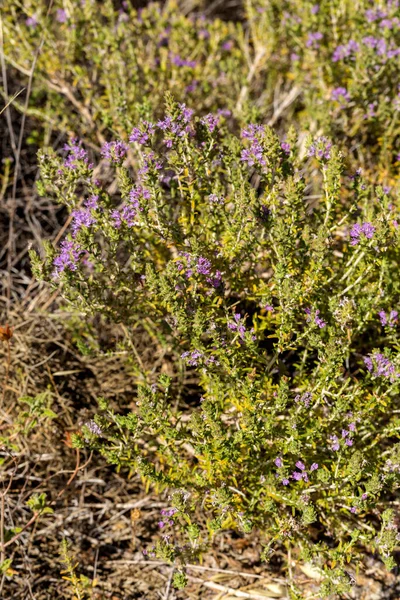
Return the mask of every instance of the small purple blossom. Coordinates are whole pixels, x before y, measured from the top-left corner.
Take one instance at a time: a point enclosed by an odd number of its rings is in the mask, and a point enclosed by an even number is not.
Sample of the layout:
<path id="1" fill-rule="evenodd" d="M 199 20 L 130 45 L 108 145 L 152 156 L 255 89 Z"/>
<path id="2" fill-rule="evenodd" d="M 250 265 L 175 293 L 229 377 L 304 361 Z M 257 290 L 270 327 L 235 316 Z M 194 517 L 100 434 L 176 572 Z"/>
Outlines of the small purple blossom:
<path id="1" fill-rule="evenodd" d="M 400 373 L 397 373 L 395 367 L 391 361 L 385 356 L 381 353 L 377 352 L 364 357 L 364 363 L 368 369 L 374 377 L 383 377 L 388 378 L 392 382 L 398 377 L 400 376 Z"/>
<path id="2" fill-rule="evenodd" d="M 286 154 L 290 154 L 291 148 L 290 144 L 286 142 L 282 142 L 281 144 L 281 148 Z"/>
<path id="3" fill-rule="evenodd" d="M 95 223 L 96 223 L 97 219 L 92 216 L 90 209 L 81 209 L 79 210 L 74 210 L 71 215 L 73 220 L 72 221 L 71 230 L 72 228 L 72 236 L 75 237 L 80 230 L 84 227 L 88 228 Z"/>
<path id="4" fill-rule="evenodd" d="M 244 340 L 246 331 L 246 328 L 242 320 L 240 313 L 236 313 L 234 316 L 235 322 L 232 322 L 228 323 L 228 328 L 233 331 L 237 331 L 238 332 L 241 339 Z"/>
<path id="5" fill-rule="evenodd" d="M 295 402 L 301 402 L 305 405 L 304 406 L 308 408 L 310 404 L 312 398 L 312 394 L 310 392 L 306 392 L 300 396 L 298 393 L 294 398 Z"/>
<path id="6" fill-rule="evenodd" d="M 250 147 L 243 150 L 241 154 L 241 160 L 251 166 L 258 165 L 256 166 L 266 167 L 266 161 L 263 155 L 263 150 L 261 142 L 264 131 L 263 125 L 250 124 L 247 128 L 242 131 L 242 137 L 249 140 L 251 143 Z"/>
<path id="7" fill-rule="evenodd" d="M 330 439 L 332 443 L 332 450 L 334 451 L 338 451 L 340 447 L 339 441 L 337 436 L 336 435 L 332 435 L 331 437 L 330 435 Z"/>
<path id="8" fill-rule="evenodd" d="M 77 168 L 78 164 L 77 165 L 78 161 L 83 161 L 81 162 L 87 163 L 88 159 L 88 155 L 86 151 L 82 146 L 82 141 L 75 137 L 72 141 L 64 145 L 64 151 L 68 152 L 68 156 L 64 161 L 63 165 L 65 168 L 73 170 Z"/>
<path id="9" fill-rule="evenodd" d="M 181 356 L 182 359 L 186 360 L 187 364 L 190 366 L 197 366 L 200 359 L 203 358 L 203 353 L 197 350 L 195 350 L 191 352 L 185 351 Z"/>
<path id="10" fill-rule="evenodd" d="M 320 46 L 319 41 L 323 39 L 323 34 L 320 32 L 313 32 L 309 33 L 305 44 L 307 48 L 319 48 Z"/>
<path id="11" fill-rule="evenodd" d="M 384 326 L 388 325 L 389 327 L 393 327 L 396 325 L 398 318 L 398 312 L 394 310 L 390 311 L 389 316 L 389 318 L 387 315 L 385 311 L 381 310 L 378 314 L 382 326 Z"/>
<path id="12" fill-rule="evenodd" d="M 332 90 L 331 96 L 332 100 L 336 101 L 340 101 L 343 105 L 343 103 L 347 103 L 350 99 L 350 95 L 346 88 L 344 87 L 337 87 Z"/>
<path id="13" fill-rule="evenodd" d="M 200 256 L 197 261 L 197 266 L 196 264 L 197 272 L 203 275 L 209 275 L 211 270 L 211 264 L 209 260 L 205 258 Z"/>
<path id="14" fill-rule="evenodd" d="M 126 155 L 129 148 L 124 142 L 119 140 L 120 141 L 108 142 L 104 143 L 101 149 L 101 155 L 105 158 L 115 163 L 119 163 L 123 160 Z"/>
<path id="15" fill-rule="evenodd" d="M 295 471 L 292 474 L 292 478 L 297 481 L 298 481 L 302 480 L 303 476 L 303 474 L 299 472 Z"/>
<path id="16" fill-rule="evenodd" d="M 178 55 L 172 55 L 170 59 L 172 63 L 176 66 L 180 67 L 184 67 L 195 68 L 197 63 L 193 60 L 184 59 Z"/>
<path id="17" fill-rule="evenodd" d="M 283 462 L 281 458 L 279 457 L 278 457 L 274 460 L 274 464 L 275 464 L 277 468 L 281 468 L 283 466 Z"/>
<path id="18" fill-rule="evenodd" d="M 355 54 L 359 51 L 360 47 L 358 43 L 354 40 L 350 40 L 346 45 L 339 45 L 335 50 L 332 57 L 332 62 L 337 62 L 345 58 L 349 58 L 354 59 Z"/>
<path id="19" fill-rule="evenodd" d="M 32 15 L 25 20 L 25 24 L 29 27 L 33 28 L 33 29 L 37 27 L 38 23 L 38 19 L 37 19 L 36 15 Z"/>
<path id="20" fill-rule="evenodd" d="M 233 46 L 234 45 L 232 40 L 228 40 L 222 44 L 222 49 L 229 52 L 230 51 L 232 50 Z"/>
<path id="21" fill-rule="evenodd" d="M 295 465 L 296 467 L 302 471 L 306 470 L 305 469 L 305 466 L 303 462 L 299 461 L 297 461 Z"/>
<path id="22" fill-rule="evenodd" d="M 320 160 L 329 160 L 331 156 L 330 150 L 332 146 L 332 142 L 324 136 L 316 138 L 316 140 L 308 147 L 308 157 L 315 157 Z"/>
<path id="23" fill-rule="evenodd" d="M 224 203 L 224 198 L 219 196 L 215 194 L 210 194 L 208 197 L 209 202 L 213 204 L 218 204 L 223 205 Z"/>
<path id="24" fill-rule="evenodd" d="M 81 246 L 77 242 L 70 240 L 64 240 L 60 245 L 60 254 L 54 259 L 53 263 L 55 267 L 53 274 L 54 277 L 59 277 L 60 273 L 66 270 L 75 271 L 77 270 L 77 264 L 79 259 L 83 253 Z"/>
<path id="25" fill-rule="evenodd" d="M 88 421 L 85 425 L 93 435 L 100 436 L 103 434 L 101 427 L 92 419 L 93 420 Z"/>
<path id="26" fill-rule="evenodd" d="M 188 93 L 194 92 L 198 86 L 199 84 L 198 80 L 196 80 L 194 79 L 191 83 L 186 86 L 185 91 Z"/>
<path id="27" fill-rule="evenodd" d="M 363 224 L 355 223 L 352 228 L 350 232 L 351 241 L 350 244 L 354 246 L 360 242 L 361 236 L 363 236 L 368 239 L 372 238 L 376 229 L 372 224 L 368 222 L 364 222 Z"/>
<path id="28" fill-rule="evenodd" d="M 290 482 L 289 481 L 287 478 L 283 478 L 285 479 L 282 479 L 282 484 L 285 486 L 289 485 Z"/>
<path id="29" fill-rule="evenodd" d="M 318 467 L 319 467 L 317 463 L 312 463 L 310 467 L 310 471 L 314 471 L 318 469 Z"/>
<path id="30" fill-rule="evenodd" d="M 86 207 L 87 208 L 93 210 L 97 210 L 98 208 L 98 202 L 99 196 L 97 195 L 93 195 L 88 199 L 86 200 L 84 204 Z"/>
<path id="31" fill-rule="evenodd" d="M 155 133 L 155 126 L 152 122 L 146 121 L 142 121 L 139 127 L 135 127 L 132 131 L 130 135 L 129 140 L 132 144 L 136 142 L 142 145 L 148 144 L 151 136 Z"/>
<path id="32" fill-rule="evenodd" d="M 206 281 L 215 288 L 218 288 L 222 283 L 222 275 L 221 273 L 218 269 L 216 272 L 209 277 L 207 277 Z"/>
<path id="33" fill-rule="evenodd" d="M 60 23 L 65 23 L 67 20 L 68 19 L 66 11 L 63 9 L 57 9 L 56 18 L 56 20 Z"/>
<path id="34" fill-rule="evenodd" d="M 205 115 L 200 121 L 203 125 L 207 127 L 208 130 L 212 133 L 218 125 L 219 123 L 219 117 L 210 113 L 210 114 Z"/>

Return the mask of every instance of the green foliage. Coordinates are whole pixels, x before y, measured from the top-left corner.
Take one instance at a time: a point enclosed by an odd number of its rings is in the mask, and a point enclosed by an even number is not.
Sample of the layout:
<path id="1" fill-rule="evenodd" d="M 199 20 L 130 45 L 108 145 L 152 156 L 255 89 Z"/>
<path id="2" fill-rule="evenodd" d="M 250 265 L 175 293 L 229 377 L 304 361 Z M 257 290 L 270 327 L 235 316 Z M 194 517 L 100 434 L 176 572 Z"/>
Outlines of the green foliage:
<path id="1" fill-rule="evenodd" d="M 120 411 L 105 398 L 99 399 L 99 412 L 73 438 L 74 447 L 96 449 L 112 464 L 140 474 L 145 485 L 170 490 L 172 510 L 167 526 L 188 542 L 183 546 L 163 535 L 151 553 L 178 567 L 173 579 L 177 588 L 185 584 L 184 563 L 200 556 L 222 529 L 260 532 L 265 561 L 278 549 L 312 563 L 323 575 L 321 597 L 347 594 L 352 582 L 347 565 L 357 565 L 366 549 L 379 552 L 389 570 L 395 566 L 393 555 L 399 540 L 391 504 L 400 482 L 399 397 L 400 350 L 397 333 L 400 295 L 399 196 L 396 174 L 400 152 L 398 69 L 400 15 L 395 1 L 378 8 L 366 2 L 247 0 L 244 23 L 236 24 L 182 17 L 175 3 L 153 4 L 139 14 L 130 7 L 118 14 L 109 0 L 70 4 L 62 21 L 45 17 L 46 2 L 38 2 L 36 27 L 26 23 L 20 9 L 6 1 L 4 16 L 6 61 L 25 72 L 42 35 L 44 44 L 38 60 L 31 111 L 60 130 L 75 135 L 61 153 L 43 149 L 39 155 L 41 179 L 36 188 L 68 208 L 73 222 L 58 250 L 47 244 L 43 258 L 30 251 L 35 276 L 62 290 L 67 301 L 87 320 L 92 314 L 121 324 L 130 338 L 139 335 L 145 347 L 154 350 L 154 365 L 145 364 L 133 344 L 125 343 L 138 392 L 131 412 Z M 76 346 L 86 355 L 101 347 L 88 324 L 70 322 Z M 28 400 L 27 420 L 53 416 L 45 397 Z M 82 585 L 71 570 L 70 580 Z M 96 161 L 99 143 L 103 160 Z"/>
<path id="2" fill-rule="evenodd" d="M 64 538 L 61 543 L 60 553 L 62 562 L 65 566 L 65 571 L 63 571 L 63 579 L 69 582 L 71 589 L 74 594 L 74 598 L 78 600 L 88 600 L 93 598 L 93 588 L 96 584 L 96 581 L 91 580 L 83 574 L 78 575 L 76 571 L 78 564 L 74 562 L 71 553 L 71 549 L 68 541 Z"/>
<path id="3" fill-rule="evenodd" d="M 74 141 L 64 161 L 50 153 L 41 153 L 42 185 L 72 209 L 72 227 L 57 255 L 46 258 L 42 271 L 51 284 L 63 283 L 64 296 L 84 314 L 100 313 L 134 330 L 145 317 L 151 330 L 159 330 L 176 367 L 174 378 L 145 369 L 137 356 L 138 392 L 135 410 L 124 415 L 114 411 L 103 398 L 99 413 L 74 440 L 75 445 L 99 450 L 110 463 L 136 470 L 146 483 L 176 491 L 172 496 L 173 524 L 189 541 L 185 551 L 164 538 L 154 547 L 153 554 L 171 563 L 183 564 L 201 554 L 219 529 L 233 528 L 246 534 L 256 528 L 265 538 L 264 558 L 268 559 L 277 547 L 300 548 L 325 574 L 321 594 L 345 593 L 351 583 L 344 569 L 349 562 L 357 563 L 363 548 L 377 547 L 390 569 L 395 538 L 383 509 L 399 483 L 398 438 L 398 375 L 400 360 L 395 337 L 400 284 L 396 268 L 400 251 L 396 217 L 399 206 L 396 194 L 371 183 L 358 172 L 350 177 L 344 172 L 344 157 L 326 138 L 308 139 L 306 154 L 300 151 L 293 131 L 290 146 L 266 126 L 249 125 L 238 139 L 222 116 L 195 117 L 188 108 L 167 96 L 165 117 L 141 145 L 103 147 L 120 189 L 111 195 L 95 181 L 84 148 Z M 196 376 L 197 396 L 190 408 L 178 392 L 188 376 Z M 382 534 L 363 524 L 371 512 L 384 518 Z M 87 200 L 77 207 L 77 189 Z M 319 529 L 330 542 L 321 542 L 315 532 Z M 199 512 L 206 517 L 207 528 L 198 521 Z M 140 171 L 131 168 L 130 151 Z M 148 122 L 138 126 L 147 132 Z"/>
<path id="4" fill-rule="evenodd" d="M 56 3 L 46 20 L 47 2 L 42 0 L 24 9 L 11 0 L 5 0 L 3 11 L 6 62 L 27 76 L 42 34 L 43 46 L 36 66 L 30 113 L 61 131 L 70 132 L 97 145 L 117 135 L 126 140 L 126 133 L 141 119 L 157 119 L 161 113 L 165 93 L 172 89 L 176 100 L 185 102 L 199 113 L 228 108 L 240 123 L 261 119 L 272 124 L 294 124 L 303 131 L 308 130 L 314 135 L 325 133 L 346 148 L 351 148 L 352 157 L 366 168 L 374 178 L 383 181 L 390 176 L 396 177 L 399 163 L 399 119 L 400 99 L 397 83 L 400 18 L 396 1 L 373 5 L 367 0 L 359 2 L 323 0 L 318 4 L 311 0 L 246 0 L 243 24 L 183 16 L 179 4 L 172 0 L 161 6 L 155 3 L 138 12 L 127 2 L 124 9 L 116 11 L 111 0 L 91 2 Z M 64 10 L 64 16 L 60 21 L 57 10 Z M 13 103 L 22 110 L 18 99 Z M 34 24 L 27 17 L 35 18 Z"/>

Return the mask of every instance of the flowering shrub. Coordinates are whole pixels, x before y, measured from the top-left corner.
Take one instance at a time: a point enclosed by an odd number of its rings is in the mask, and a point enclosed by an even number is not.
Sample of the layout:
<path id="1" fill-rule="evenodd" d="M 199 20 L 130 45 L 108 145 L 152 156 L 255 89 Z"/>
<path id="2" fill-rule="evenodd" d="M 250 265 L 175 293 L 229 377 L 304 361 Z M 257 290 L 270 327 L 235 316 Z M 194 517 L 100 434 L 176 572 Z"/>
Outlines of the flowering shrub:
<path id="1" fill-rule="evenodd" d="M 167 95 L 165 113 L 157 122 L 137 121 L 121 140 L 108 140 L 101 151 L 117 181 L 117 191 L 108 191 L 83 145 L 77 139 L 66 146 L 62 158 L 51 151 L 40 153 L 41 179 L 38 190 L 54 194 L 71 212 L 71 225 L 58 250 L 48 246 L 45 260 L 31 253 L 36 275 L 56 286 L 61 284 L 65 297 L 85 314 L 100 313 L 134 330 L 141 326 L 151 345 L 156 340 L 175 366 L 168 377 L 158 366 L 148 371 L 136 356 L 137 400 L 131 413 L 116 412 L 103 397 L 99 402 L 99 413 L 83 427 L 74 444 L 99 450 L 109 462 L 138 471 L 146 483 L 171 490 L 171 506 L 160 518 L 160 544 L 146 551 L 176 563 L 175 585 L 185 585 L 184 564 L 204 551 L 218 531 L 228 528 L 247 533 L 254 528 L 262 535 L 263 557 L 268 560 L 279 548 L 318 567 L 323 575 L 322 596 L 345 593 L 352 581 L 348 564 L 356 565 L 366 548 L 378 551 L 389 569 L 395 565 L 392 554 L 399 540 L 392 502 L 400 480 L 399 403 L 400 354 L 396 335 L 400 285 L 397 265 L 400 259 L 397 194 L 367 181 L 360 171 L 346 172 L 342 154 L 327 137 L 309 138 L 302 153 L 293 128 L 281 139 L 266 125 L 250 124 L 238 135 L 231 132 L 224 112 L 199 116 Z M 183 391 L 188 377 L 197 382 L 191 397 Z M 185 534 L 185 544 L 174 536 Z"/>
<path id="2" fill-rule="evenodd" d="M 247 79 L 249 68 L 243 52 L 244 35 L 240 26 L 218 20 L 207 21 L 203 18 L 184 17 L 171 1 L 164 8 L 153 2 L 145 9 L 135 10 L 129 1 L 123 1 L 118 11 L 111 0 L 84 0 L 67 4 L 56 2 L 47 19 L 48 2 L 40 0 L 25 6 L 25 12 L 15 6 L 15 2 L 6 0 L 2 8 L 6 61 L 26 74 L 31 67 L 31 61 L 44 31 L 43 45 L 35 70 L 35 80 L 32 96 L 32 113 L 62 131 L 70 131 L 94 143 L 102 143 L 106 135 L 125 134 L 139 118 L 156 118 L 162 111 L 164 93 L 172 88 L 176 97 L 207 112 L 221 107 L 232 110 Z"/>
<path id="3" fill-rule="evenodd" d="M 249 0 L 246 4 L 243 24 L 182 16 L 175 2 L 168 2 L 164 8 L 155 3 L 140 11 L 133 9 L 128 0 L 116 11 L 111 0 L 73 2 L 66 6 L 56 3 L 48 18 L 46 0 L 25 6 L 25 13 L 10 0 L 5 0 L 3 11 L 6 62 L 28 75 L 32 60 L 44 30 L 43 46 L 36 66 L 31 105 L 31 112 L 62 131 L 72 131 L 91 142 L 99 143 L 118 134 L 126 144 L 125 135 L 139 119 L 158 120 L 164 93 L 172 89 L 176 98 L 201 114 L 228 108 L 241 125 L 256 117 L 272 123 L 297 124 L 303 130 L 308 129 L 315 135 L 326 134 L 347 149 L 347 154 L 368 169 L 374 164 L 371 176 L 384 183 L 397 172 L 400 163 L 399 126 L 400 92 L 397 80 L 400 46 L 400 12 L 397 0 L 388 0 L 379 4 L 364 0 L 356 3 L 346 0 L 340 2 L 305 0 Z"/>

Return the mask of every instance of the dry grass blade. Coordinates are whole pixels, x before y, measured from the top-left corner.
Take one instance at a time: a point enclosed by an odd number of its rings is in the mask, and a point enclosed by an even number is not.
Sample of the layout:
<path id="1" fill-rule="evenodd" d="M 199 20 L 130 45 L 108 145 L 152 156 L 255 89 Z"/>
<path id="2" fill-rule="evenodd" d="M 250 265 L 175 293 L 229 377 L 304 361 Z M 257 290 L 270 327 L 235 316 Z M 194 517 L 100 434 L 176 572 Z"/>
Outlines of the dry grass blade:
<path id="1" fill-rule="evenodd" d="M 227 594 L 236 598 L 243 598 L 251 600 L 273 600 L 275 599 L 265 594 L 260 591 L 243 591 L 239 589 L 235 589 L 215 583 L 211 581 L 206 581 L 208 582 L 203 582 L 203 585 L 208 588 Z"/>

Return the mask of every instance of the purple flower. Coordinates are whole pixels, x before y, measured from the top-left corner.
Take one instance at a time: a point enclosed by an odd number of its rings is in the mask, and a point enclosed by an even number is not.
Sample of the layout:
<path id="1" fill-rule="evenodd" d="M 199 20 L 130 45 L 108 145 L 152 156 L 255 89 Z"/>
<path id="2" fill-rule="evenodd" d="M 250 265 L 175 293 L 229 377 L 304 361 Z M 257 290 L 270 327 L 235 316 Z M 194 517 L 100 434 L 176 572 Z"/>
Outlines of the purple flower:
<path id="1" fill-rule="evenodd" d="M 180 67 L 184 67 L 195 68 L 196 64 L 197 64 L 196 61 L 184 59 L 178 55 L 172 55 L 171 58 L 171 62 L 176 66 Z"/>
<path id="2" fill-rule="evenodd" d="M 57 9 L 56 18 L 56 20 L 60 23 L 65 23 L 67 20 L 67 14 L 65 10 L 63 9 Z"/>
<path id="3" fill-rule="evenodd" d="M 74 210 L 72 213 L 72 223 L 71 228 L 73 237 L 75 237 L 82 227 L 89 227 L 95 223 L 96 223 L 97 219 L 91 215 L 90 209 L 82 209 L 78 210 Z"/>
<path id="4" fill-rule="evenodd" d="M 241 160 L 251 166 L 255 165 L 263 167 L 267 165 L 263 153 L 263 148 L 261 143 L 264 130 L 263 126 L 254 124 L 250 124 L 247 128 L 242 131 L 242 137 L 251 141 L 250 148 L 244 149 L 241 154 Z"/>
<path id="5" fill-rule="evenodd" d="M 120 228 L 122 224 L 121 217 L 121 213 L 117 210 L 113 210 L 110 215 L 111 218 L 114 222 L 114 226 L 117 230 L 118 229 Z"/>
<path id="6" fill-rule="evenodd" d="M 87 209 L 97 210 L 98 208 L 98 200 L 99 196 L 97 195 L 93 195 L 84 203 Z"/>
<path id="7" fill-rule="evenodd" d="M 315 316 L 314 320 L 316 324 L 317 324 L 319 328 L 323 328 L 326 326 L 326 322 L 324 321 L 318 316 L 320 312 L 321 311 L 317 310 L 316 309 Z"/>
<path id="8" fill-rule="evenodd" d="M 378 315 L 380 319 L 382 326 L 386 326 L 387 324 L 387 317 L 385 311 L 384 312 L 383 310 L 379 312 Z"/>
<path id="9" fill-rule="evenodd" d="M 365 238 L 370 239 L 372 238 L 376 229 L 372 224 L 368 222 L 364 222 L 361 226 L 359 223 L 354 224 L 350 232 L 351 241 L 350 244 L 353 245 L 357 245 L 360 241 L 361 235 L 365 236 Z"/>
<path id="10" fill-rule="evenodd" d="M 345 440 L 345 444 L 350 447 L 351 446 L 353 445 L 353 440 L 349 439 L 351 438 L 346 438 Z"/>
<path id="11" fill-rule="evenodd" d="M 318 13 L 320 8 L 319 5 L 320 4 L 314 4 L 311 8 L 311 14 L 313 14 L 314 15 Z"/>
<path id="12" fill-rule="evenodd" d="M 373 366 L 372 359 L 369 357 L 364 357 L 364 363 L 366 366 L 368 370 L 368 371 L 372 372 L 373 368 Z"/>
<path id="13" fill-rule="evenodd" d="M 308 157 L 315 157 L 320 160 L 329 160 L 331 156 L 330 151 L 333 143 L 324 136 L 316 138 L 316 140 L 308 147 Z"/>
<path id="14" fill-rule="evenodd" d="M 233 41 L 230 40 L 225 42 L 222 45 L 222 49 L 226 51 L 231 51 L 233 47 Z"/>
<path id="15" fill-rule="evenodd" d="M 339 45 L 335 50 L 332 57 L 333 62 L 337 62 L 345 58 L 354 58 L 354 55 L 359 51 L 360 47 L 358 43 L 354 40 L 350 40 L 346 45 Z"/>
<path id="16" fill-rule="evenodd" d="M 312 463 L 310 467 L 310 471 L 313 471 L 318 469 L 318 464 L 316 463 Z"/>
<path id="17" fill-rule="evenodd" d="M 100 436 L 103 434 L 101 427 L 92 419 L 93 420 L 88 421 L 85 425 L 93 435 Z"/>
<path id="18" fill-rule="evenodd" d="M 303 474 L 299 472 L 294 471 L 292 474 L 292 478 L 297 481 L 299 481 L 303 478 Z"/>
<path id="19" fill-rule="evenodd" d="M 198 364 L 198 360 L 203 357 L 203 355 L 200 351 L 196 350 L 195 350 L 191 352 L 185 351 L 181 356 L 181 358 L 186 360 L 187 364 L 190 366 L 197 366 Z"/>
<path id="20" fill-rule="evenodd" d="M 282 479 L 282 484 L 285 486 L 289 485 L 289 480 L 287 478 L 283 478 L 285 479 Z"/>
<path id="21" fill-rule="evenodd" d="M 344 87 L 337 87 L 332 90 L 331 96 L 332 100 L 343 102 L 348 102 L 350 99 L 350 95 L 346 88 Z"/>
<path id="22" fill-rule="evenodd" d="M 197 261 L 197 265 L 196 266 L 198 273 L 205 275 L 209 275 L 211 270 L 211 264 L 209 260 L 205 258 L 200 256 Z"/>
<path id="23" fill-rule="evenodd" d="M 223 205 L 224 203 L 224 198 L 219 196 L 215 194 L 211 194 L 208 196 L 208 200 L 213 204 L 218 204 Z"/>
<path id="24" fill-rule="evenodd" d="M 375 353 L 368 356 L 369 357 L 364 357 L 364 362 L 368 369 L 375 378 L 379 376 L 388 378 L 392 382 L 398 377 L 400 376 L 396 371 L 395 367 L 391 361 L 381 353 Z"/>
<path id="25" fill-rule="evenodd" d="M 61 253 L 54 259 L 53 263 L 55 267 L 53 274 L 54 277 L 59 277 L 60 273 L 67 269 L 71 271 L 77 271 L 77 263 L 80 257 L 83 253 L 81 246 L 77 242 L 70 240 L 64 240 L 60 245 Z"/>
<path id="26" fill-rule="evenodd" d="M 115 163 L 119 163 L 123 160 L 126 155 L 129 148 L 124 142 L 120 141 L 116 141 L 112 142 L 105 142 L 101 149 L 101 155 L 105 158 Z"/>
<path id="27" fill-rule="evenodd" d="M 187 93 L 191 93 L 191 92 L 195 91 L 199 84 L 200 83 L 196 80 L 193 80 L 190 84 L 186 86 L 185 90 Z"/>
<path id="28" fill-rule="evenodd" d="M 207 277 L 206 281 L 211 284 L 214 288 L 218 288 L 222 283 L 222 275 L 220 271 L 218 269 L 216 272 L 209 277 Z"/>
<path id="29" fill-rule="evenodd" d="M 159 523 L 158 521 L 158 525 L 160 529 L 164 528 L 165 524 L 165 523 L 164 521 L 160 521 Z"/>
<path id="30" fill-rule="evenodd" d="M 363 493 L 361 497 L 361 498 L 363 501 L 367 499 L 368 493 Z"/>
<path id="31" fill-rule="evenodd" d="M 338 451 L 340 447 L 339 441 L 336 435 L 333 435 L 329 437 L 332 442 L 332 450 L 334 451 Z"/>
<path id="32" fill-rule="evenodd" d="M 36 15 L 32 15 L 25 20 L 25 24 L 29 27 L 33 28 L 33 29 L 37 27 L 38 23 L 38 21 Z"/>
<path id="33" fill-rule="evenodd" d="M 286 142 L 282 142 L 281 145 L 282 150 L 287 154 L 290 154 L 291 148 L 290 144 Z"/>
<path id="34" fill-rule="evenodd" d="M 174 117 L 168 116 L 158 122 L 157 127 L 168 134 L 164 142 L 170 149 L 173 145 L 174 138 L 181 138 L 193 131 L 191 121 L 193 114 L 193 110 L 188 108 L 185 104 L 179 104 L 179 112 Z"/>
<path id="35" fill-rule="evenodd" d="M 145 188 L 140 185 L 135 185 L 129 193 L 129 200 L 132 206 L 136 210 L 143 210 L 140 204 L 140 199 L 150 200 L 151 194 L 149 190 Z"/>
<path id="36" fill-rule="evenodd" d="M 323 34 L 320 32 L 312 32 L 308 34 L 308 37 L 305 44 L 307 48 L 319 48 L 320 46 L 319 41 L 323 38 Z"/>
<path id="37" fill-rule="evenodd" d="M 219 123 L 219 117 L 214 115 L 210 113 L 201 119 L 201 123 L 206 126 L 211 133 L 212 133 Z"/>
<path id="38" fill-rule="evenodd" d="M 354 422 L 350 423 L 348 427 L 351 432 L 354 432 L 356 428 L 356 426 Z"/>
<path id="39" fill-rule="evenodd" d="M 144 145 L 148 143 L 150 138 L 155 132 L 155 126 L 152 122 L 146 121 L 142 121 L 139 127 L 134 128 L 131 133 L 129 139 L 131 143 L 137 142 Z"/>
<path id="40" fill-rule="evenodd" d="M 78 166 L 77 162 L 80 161 L 87 163 L 88 159 L 88 155 L 86 151 L 82 146 L 82 141 L 75 137 L 72 141 L 64 145 L 64 151 L 68 152 L 68 156 L 64 161 L 63 166 L 68 169 L 74 170 Z"/>
<path id="41" fill-rule="evenodd" d="M 302 471 L 306 470 L 305 469 L 305 465 L 301 461 L 297 461 L 295 465 L 296 467 Z"/>
<path id="42" fill-rule="evenodd" d="M 350 512 L 354 514 L 355 513 L 357 512 L 357 508 L 355 507 L 351 507 Z"/>
<path id="43" fill-rule="evenodd" d="M 274 462 L 277 468 L 281 468 L 283 464 L 283 462 L 281 458 L 279 457 L 277 457 Z"/>
<path id="44" fill-rule="evenodd" d="M 265 310 L 268 312 L 274 312 L 274 307 L 272 305 L 268 305 L 268 303 L 265 307 Z"/>

